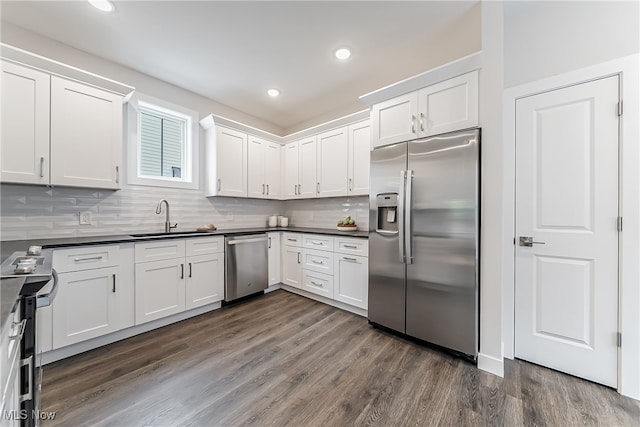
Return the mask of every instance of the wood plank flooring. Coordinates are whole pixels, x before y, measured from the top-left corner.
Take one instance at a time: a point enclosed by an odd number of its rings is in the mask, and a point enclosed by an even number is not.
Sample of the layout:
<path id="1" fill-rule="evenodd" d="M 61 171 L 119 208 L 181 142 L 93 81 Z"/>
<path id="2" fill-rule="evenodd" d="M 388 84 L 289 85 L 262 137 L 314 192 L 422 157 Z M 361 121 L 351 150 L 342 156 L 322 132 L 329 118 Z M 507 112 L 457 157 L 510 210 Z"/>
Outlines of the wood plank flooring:
<path id="1" fill-rule="evenodd" d="M 235 306 L 228 307 L 45 366 L 41 411 L 56 411 L 56 418 L 41 425 L 159 426 L 176 425 L 203 426 L 398 426 L 436 425 L 447 426 L 517 426 L 521 425 L 556 426 L 591 425 L 640 426 L 640 402 L 621 396 L 611 389 L 521 361 L 506 361 L 504 380 L 482 371 L 467 362 L 370 327 L 365 318 L 280 290 Z"/>

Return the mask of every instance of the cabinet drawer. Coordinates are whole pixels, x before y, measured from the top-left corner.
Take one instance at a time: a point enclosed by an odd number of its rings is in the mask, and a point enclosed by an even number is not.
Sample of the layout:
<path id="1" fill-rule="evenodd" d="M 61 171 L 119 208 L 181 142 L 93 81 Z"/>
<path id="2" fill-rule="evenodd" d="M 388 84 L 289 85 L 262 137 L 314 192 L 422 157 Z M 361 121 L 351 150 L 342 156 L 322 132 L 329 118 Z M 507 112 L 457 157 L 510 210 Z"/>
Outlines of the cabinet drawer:
<path id="1" fill-rule="evenodd" d="M 135 244 L 135 263 L 155 261 L 185 257 L 185 240 L 169 239 L 165 240 L 151 242 Z"/>
<path id="2" fill-rule="evenodd" d="M 338 253 L 363 256 L 368 256 L 368 239 L 360 238 L 336 237 L 335 240 L 335 252 Z"/>
<path id="3" fill-rule="evenodd" d="M 302 268 L 326 274 L 333 275 L 333 253 L 325 251 L 314 250 L 305 248 L 302 252 L 303 266 Z"/>
<path id="4" fill-rule="evenodd" d="M 284 245 L 291 246 L 301 247 L 302 245 L 302 241 L 301 234 L 295 233 L 289 233 L 285 232 L 284 234 L 283 232 L 283 237 L 282 241 Z"/>
<path id="5" fill-rule="evenodd" d="M 333 276 L 312 271 L 305 270 L 303 274 L 303 289 L 310 292 L 330 298 L 334 298 L 334 280 Z"/>
<path id="6" fill-rule="evenodd" d="M 310 235 L 303 235 L 302 247 L 306 248 L 329 251 L 333 251 L 334 245 L 334 239 L 332 236 L 320 235 Z"/>
<path id="7" fill-rule="evenodd" d="M 58 273 L 78 271 L 106 267 L 117 266 L 119 262 L 119 245 L 111 245 L 109 246 L 85 246 L 67 249 L 54 250 L 52 264 Z"/>
<path id="8" fill-rule="evenodd" d="M 215 237 L 203 237 L 191 239 L 186 240 L 186 256 L 200 255 L 217 253 L 224 252 L 224 236 L 217 236 Z"/>

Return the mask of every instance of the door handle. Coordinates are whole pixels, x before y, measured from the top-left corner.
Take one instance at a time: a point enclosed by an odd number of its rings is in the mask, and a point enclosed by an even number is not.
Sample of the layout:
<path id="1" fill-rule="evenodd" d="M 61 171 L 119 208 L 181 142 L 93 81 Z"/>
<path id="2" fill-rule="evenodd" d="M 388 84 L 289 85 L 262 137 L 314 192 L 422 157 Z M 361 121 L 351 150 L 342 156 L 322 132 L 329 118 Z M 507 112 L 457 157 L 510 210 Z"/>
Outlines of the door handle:
<path id="1" fill-rule="evenodd" d="M 300 264 L 300 252 L 298 252 L 297 255 L 297 263 Z"/>
<path id="2" fill-rule="evenodd" d="M 44 178 L 44 157 L 40 157 L 40 178 Z"/>
<path id="3" fill-rule="evenodd" d="M 262 187 L 262 194 L 265 195 L 265 185 L 263 182 Z"/>
<path id="4" fill-rule="evenodd" d="M 404 239 L 406 247 L 405 252 L 406 264 L 412 264 L 413 260 L 413 238 L 412 215 L 412 184 L 414 175 L 413 170 L 407 170 L 406 173 L 405 205 L 404 215 L 405 213 L 404 230 L 405 235 Z"/>
<path id="5" fill-rule="evenodd" d="M 180 264 L 181 268 L 181 273 L 180 278 L 183 279 L 184 279 L 184 264 Z"/>
<path id="6" fill-rule="evenodd" d="M 269 195 L 269 184 L 266 184 L 266 194 Z"/>
<path id="7" fill-rule="evenodd" d="M 271 237 L 268 237 L 268 247 L 270 250 L 271 246 Z"/>
<path id="8" fill-rule="evenodd" d="M 534 246 L 532 245 L 535 244 L 546 244 L 546 242 L 541 242 L 533 241 L 533 237 L 529 236 L 519 236 L 519 246 L 530 247 Z"/>
<path id="9" fill-rule="evenodd" d="M 221 180 L 219 177 L 217 180 L 217 191 L 221 191 Z"/>
<path id="10" fill-rule="evenodd" d="M 411 118 L 411 131 L 414 135 L 416 133 L 415 124 L 416 120 L 416 116 L 414 115 L 412 115 Z"/>
<path id="11" fill-rule="evenodd" d="M 115 180 L 116 184 L 119 184 L 120 178 L 119 166 L 115 166 L 116 177 Z"/>
<path id="12" fill-rule="evenodd" d="M 423 132 L 424 132 L 424 113 L 420 113 L 420 131 Z"/>
<path id="13" fill-rule="evenodd" d="M 112 286 L 112 292 L 115 293 L 116 291 L 116 274 L 113 274 L 112 277 L 113 281 Z"/>
<path id="14" fill-rule="evenodd" d="M 188 277 L 191 278 L 192 276 L 192 263 L 190 262 L 188 263 L 189 267 L 189 273 Z"/>

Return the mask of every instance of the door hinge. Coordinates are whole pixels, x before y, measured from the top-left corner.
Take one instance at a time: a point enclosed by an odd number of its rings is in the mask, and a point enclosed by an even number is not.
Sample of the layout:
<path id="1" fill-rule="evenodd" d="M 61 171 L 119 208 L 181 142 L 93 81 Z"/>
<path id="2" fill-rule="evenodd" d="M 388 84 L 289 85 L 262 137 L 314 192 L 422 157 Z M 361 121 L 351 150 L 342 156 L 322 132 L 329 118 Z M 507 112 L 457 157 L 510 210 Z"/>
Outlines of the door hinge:
<path id="1" fill-rule="evenodd" d="M 618 103 L 617 108 L 617 115 L 620 116 L 623 114 L 623 102 L 621 99 Z"/>
<path id="2" fill-rule="evenodd" d="M 621 232 L 623 228 L 623 218 L 621 217 L 617 217 L 617 221 L 616 226 L 618 232 Z"/>
<path id="3" fill-rule="evenodd" d="M 617 347 L 619 347 L 620 349 L 622 342 L 622 336 L 621 332 L 617 332 Z"/>

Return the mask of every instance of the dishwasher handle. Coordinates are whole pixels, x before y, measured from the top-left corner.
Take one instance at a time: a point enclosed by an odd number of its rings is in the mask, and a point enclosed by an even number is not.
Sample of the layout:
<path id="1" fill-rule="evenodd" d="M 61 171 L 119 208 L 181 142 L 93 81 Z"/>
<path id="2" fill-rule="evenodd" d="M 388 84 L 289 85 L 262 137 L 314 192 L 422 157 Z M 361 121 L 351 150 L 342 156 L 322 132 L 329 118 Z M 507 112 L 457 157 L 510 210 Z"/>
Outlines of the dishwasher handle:
<path id="1" fill-rule="evenodd" d="M 55 269 L 52 269 L 52 274 L 53 284 L 52 288 L 50 292 L 46 294 L 37 295 L 36 302 L 36 308 L 47 307 L 45 306 L 50 306 L 56 295 L 58 290 L 58 275 Z"/>
<path id="2" fill-rule="evenodd" d="M 229 245 L 234 245 L 246 243 L 252 243 L 267 242 L 267 238 L 265 237 L 256 237 L 258 238 L 242 239 L 232 240 L 228 240 L 227 243 Z"/>

